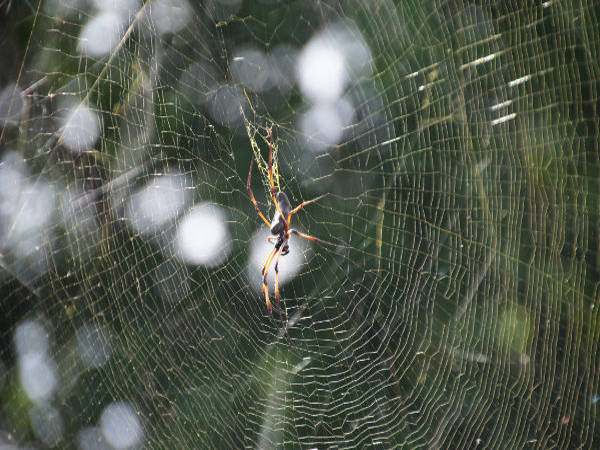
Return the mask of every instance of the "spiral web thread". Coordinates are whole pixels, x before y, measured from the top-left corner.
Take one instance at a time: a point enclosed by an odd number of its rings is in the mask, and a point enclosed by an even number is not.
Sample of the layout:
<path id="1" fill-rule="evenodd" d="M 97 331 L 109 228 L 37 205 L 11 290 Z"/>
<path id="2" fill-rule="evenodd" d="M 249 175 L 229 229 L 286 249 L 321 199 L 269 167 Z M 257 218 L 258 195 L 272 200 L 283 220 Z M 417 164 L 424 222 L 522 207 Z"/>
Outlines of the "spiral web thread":
<path id="1" fill-rule="evenodd" d="M 362 448 L 366 446 L 417 448 L 592 448 L 598 444 L 599 357 L 598 282 L 599 278 L 599 31 L 597 2 L 352 1 L 348 2 L 189 2 L 170 0 L 107 2 L 32 1 L 0 5 L 14 24 L 5 38 L 22 51 L 22 67 L 0 96 L 0 321 L 0 440 L 13 444 L 40 443 L 63 448 L 236 448 L 243 447 Z M 321 194 L 330 194 L 293 216 L 299 230 L 349 248 L 321 246 L 292 238 L 289 253 L 280 262 L 283 315 L 268 316 L 260 290 L 267 232 L 247 196 L 245 183 L 251 158 L 255 158 L 265 190 L 253 188 L 262 211 L 271 218 L 264 126 L 275 123 L 277 182 L 295 205 Z M 335 48 L 341 56 L 340 84 L 325 89 L 303 79 L 298 67 L 333 68 L 321 84 L 336 78 Z M 302 59 L 316 41 L 327 57 Z"/>

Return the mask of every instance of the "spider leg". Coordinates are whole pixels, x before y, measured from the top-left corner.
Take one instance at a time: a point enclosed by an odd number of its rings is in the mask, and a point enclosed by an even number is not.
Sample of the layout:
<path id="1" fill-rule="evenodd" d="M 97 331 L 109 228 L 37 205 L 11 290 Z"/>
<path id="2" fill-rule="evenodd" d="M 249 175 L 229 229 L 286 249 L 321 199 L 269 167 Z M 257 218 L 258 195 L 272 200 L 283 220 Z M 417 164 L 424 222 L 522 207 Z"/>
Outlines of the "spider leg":
<path id="1" fill-rule="evenodd" d="M 252 170 L 254 160 L 252 158 L 251 162 L 247 181 L 247 189 L 251 200 L 254 206 L 257 213 L 262 219 L 269 228 L 272 227 L 270 223 L 262 213 L 259 209 L 259 208 L 252 191 L 250 185 Z"/>
<path id="2" fill-rule="evenodd" d="M 280 248 L 276 258 L 275 259 L 275 296 L 277 304 L 277 308 L 280 310 L 279 288 L 278 281 L 278 267 L 279 259 L 282 253 L 282 251 L 285 246 L 285 244 L 280 247 Z"/>
<path id="3" fill-rule="evenodd" d="M 271 304 L 269 298 L 268 288 L 267 281 L 268 268 L 272 261 L 273 257 L 277 250 L 274 248 L 269 255 L 262 270 L 263 278 L 263 294 L 265 295 L 266 305 L 269 312 L 271 315 Z"/>
<path id="4" fill-rule="evenodd" d="M 291 216 L 297 212 L 304 207 L 325 197 L 328 194 L 324 194 L 310 200 L 304 202 L 299 205 L 290 212 L 288 216 L 288 225 L 291 221 Z"/>
<path id="5" fill-rule="evenodd" d="M 268 257 L 262 270 L 263 278 L 263 292 L 265 296 L 266 301 L 266 305 L 269 312 L 271 315 L 271 305 L 269 297 L 267 279 L 268 273 L 275 254 L 279 253 L 280 249 L 276 248 L 273 248 Z"/>
<path id="6" fill-rule="evenodd" d="M 273 174 L 272 161 L 273 135 L 272 130 L 272 126 L 267 129 L 268 135 L 270 139 L 269 146 L 269 173 L 271 189 L 272 200 L 275 205 L 278 212 L 284 223 L 286 231 L 289 227 L 288 220 L 282 212 L 280 207 L 276 199 L 275 192 L 274 178 Z"/>
<path id="7" fill-rule="evenodd" d="M 347 246 L 330 242 L 311 236 L 300 232 L 294 229 L 290 229 L 289 232 L 305 239 L 315 242 L 332 246 L 346 248 Z"/>

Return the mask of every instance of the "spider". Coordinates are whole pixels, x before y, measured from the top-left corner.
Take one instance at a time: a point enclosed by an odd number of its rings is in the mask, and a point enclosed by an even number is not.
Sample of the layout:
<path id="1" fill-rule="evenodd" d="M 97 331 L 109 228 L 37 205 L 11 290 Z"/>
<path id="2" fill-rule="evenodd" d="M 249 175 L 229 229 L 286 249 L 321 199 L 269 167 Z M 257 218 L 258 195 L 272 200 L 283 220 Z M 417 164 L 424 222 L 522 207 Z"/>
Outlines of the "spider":
<path id="1" fill-rule="evenodd" d="M 251 200 L 257 213 L 270 230 L 273 235 L 267 238 L 269 243 L 275 243 L 273 249 L 270 253 L 262 269 L 263 281 L 263 292 L 265 296 L 267 310 L 271 315 L 271 305 L 267 283 L 267 277 L 272 263 L 275 261 L 275 297 L 279 306 L 278 265 L 280 256 L 286 256 L 289 252 L 289 239 L 292 234 L 311 241 L 333 246 L 338 247 L 342 246 L 302 233 L 290 227 L 291 216 L 306 206 L 323 198 L 325 194 L 304 202 L 293 208 L 286 194 L 280 191 L 275 195 L 275 188 L 272 164 L 272 157 L 273 139 L 272 126 L 266 128 L 269 140 L 269 178 L 271 190 L 271 197 L 276 209 L 273 219 L 270 223 L 260 210 L 254 196 L 250 186 L 253 164 L 253 159 L 251 160 L 247 182 L 247 189 Z"/>

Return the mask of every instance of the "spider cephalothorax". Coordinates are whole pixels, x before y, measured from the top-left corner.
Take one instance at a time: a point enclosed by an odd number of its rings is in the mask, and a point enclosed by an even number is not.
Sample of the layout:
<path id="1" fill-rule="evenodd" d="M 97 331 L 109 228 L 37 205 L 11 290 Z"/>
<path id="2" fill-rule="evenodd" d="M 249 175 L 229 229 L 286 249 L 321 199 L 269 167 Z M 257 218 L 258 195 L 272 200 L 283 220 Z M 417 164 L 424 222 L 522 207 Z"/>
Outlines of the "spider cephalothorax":
<path id="1" fill-rule="evenodd" d="M 262 269 L 263 279 L 263 292 L 265 296 L 268 311 L 271 313 L 271 302 L 270 304 L 267 282 L 267 277 L 271 264 L 275 259 L 275 294 L 277 302 L 279 302 L 278 277 L 278 265 L 280 256 L 286 256 L 289 252 L 289 241 L 291 233 L 311 241 L 334 246 L 339 246 L 339 245 L 319 239 L 315 237 L 304 234 L 290 227 L 291 216 L 307 205 L 321 199 L 324 195 L 302 203 L 294 209 L 291 204 L 286 194 L 280 191 L 276 194 L 273 174 L 272 159 L 273 137 L 271 126 L 267 130 L 269 141 L 269 177 L 271 192 L 271 198 L 276 208 L 276 211 L 270 223 L 260 210 L 252 192 L 250 185 L 253 163 L 251 159 L 247 182 L 247 189 L 251 200 L 257 213 L 268 227 L 274 236 L 269 237 L 268 241 L 274 244 L 274 248 L 270 253 Z"/>

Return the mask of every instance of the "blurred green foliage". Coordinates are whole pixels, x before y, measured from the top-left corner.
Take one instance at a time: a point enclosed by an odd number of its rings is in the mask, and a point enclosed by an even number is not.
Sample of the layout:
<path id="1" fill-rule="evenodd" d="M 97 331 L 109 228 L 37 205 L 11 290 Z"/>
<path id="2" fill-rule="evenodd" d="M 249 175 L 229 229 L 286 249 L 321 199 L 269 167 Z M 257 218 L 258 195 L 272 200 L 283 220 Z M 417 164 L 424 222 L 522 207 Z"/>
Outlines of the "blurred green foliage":
<path id="1" fill-rule="evenodd" d="M 0 157 L 16 149 L 30 168 L 30 178 L 90 194 L 84 208 L 98 221 L 98 232 L 76 237 L 60 219 L 45 235 L 47 270 L 33 281 L 23 281 L 0 240 L 0 358 L 7 368 L 1 394 L 0 429 L 20 444 L 38 439 L 23 412 L 30 406 L 18 383 L 18 364 L 13 346 L 14 329 L 28 317 L 47 324 L 62 385 L 50 401 L 60 410 L 66 428 L 60 447 L 76 447 L 79 430 L 97 424 L 105 405 L 125 398 L 138 409 L 146 448 L 390 446 L 459 448 L 586 447 L 597 445 L 598 345 L 599 216 L 599 12 L 594 2 L 301 2 L 245 2 L 232 17 L 216 21 L 204 2 L 193 3 L 193 21 L 180 32 L 160 37 L 147 31 L 143 18 L 113 55 L 97 59 L 81 57 L 77 49 L 78 35 L 95 10 L 82 6 L 74 13 L 52 7 L 58 2 L 0 2 L 1 87 L 16 81 L 23 88 L 47 75 L 48 81 L 37 90 L 18 128 L 2 127 Z M 269 96 L 246 91 L 242 108 L 256 127 L 273 121 L 281 151 L 283 188 L 297 204 L 324 189 L 332 194 L 298 218 L 300 226 L 325 239 L 349 244 L 343 252 L 315 246 L 307 254 L 300 275 L 282 289 L 284 313 L 268 316 L 262 297 L 251 288 L 247 268 L 249 242 L 260 223 L 246 194 L 245 183 L 252 153 L 243 126 L 224 126 L 181 87 L 180 79 L 194 63 L 214 67 L 215 86 L 199 76 L 196 88 L 202 96 L 230 82 L 230 55 L 237 46 L 251 45 L 267 52 L 282 43 L 300 49 L 315 33 L 340 20 L 354 23 L 372 52 L 372 75 L 352 83 L 356 126 L 349 126 L 343 142 L 303 163 L 307 150 L 297 124 L 306 106 L 298 89 L 274 107 Z M 194 202 L 211 201 L 226 208 L 232 248 L 226 263 L 214 269 L 186 265 L 169 253 L 168 229 L 149 238 L 133 231 L 121 213 L 128 196 L 155 175 L 174 169 L 191 177 Z M 101 116 L 102 134 L 91 152 L 75 155 L 53 138 L 53 125 L 64 99 L 86 100 Z M 73 341 L 76 329 L 88 322 L 108 326 L 115 351 L 107 365 L 90 370 L 80 364 Z M 258 193 L 264 209 L 268 195 Z"/>

